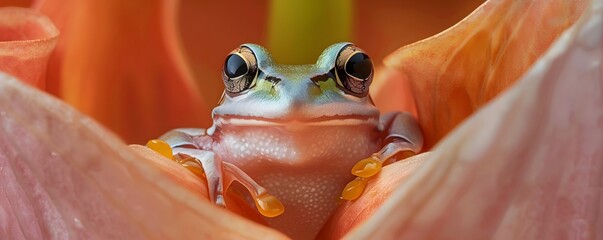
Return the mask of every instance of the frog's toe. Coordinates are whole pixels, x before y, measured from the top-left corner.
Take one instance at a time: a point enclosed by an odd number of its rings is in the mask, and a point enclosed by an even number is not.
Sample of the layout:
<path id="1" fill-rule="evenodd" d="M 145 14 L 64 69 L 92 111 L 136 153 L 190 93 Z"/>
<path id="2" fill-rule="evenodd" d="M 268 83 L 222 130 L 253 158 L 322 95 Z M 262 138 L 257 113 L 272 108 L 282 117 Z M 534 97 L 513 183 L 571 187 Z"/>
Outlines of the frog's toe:
<path id="1" fill-rule="evenodd" d="M 367 184 L 367 178 L 357 177 L 357 178 L 348 183 L 344 188 L 342 192 L 342 199 L 347 200 L 354 200 L 361 196 Z"/>
<path id="2" fill-rule="evenodd" d="M 254 199 L 256 206 L 258 210 L 263 216 L 270 217 L 275 217 L 280 215 L 285 212 L 284 211 L 284 206 L 277 198 L 270 194 L 266 193 L 265 194 L 258 196 L 254 197 Z"/>
<path id="3" fill-rule="evenodd" d="M 354 200 L 361 196 L 367 184 L 368 179 L 374 176 L 380 172 L 385 162 L 392 159 L 403 159 L 408 157 L 414 155 L 414 151 L 418 151 L 414 145 L 409 142 L 402 139 L 393 139 L 395 140 L 385 145 L 380 151 L 373 154 L 369 157 L 359 161 L 352 167 L 351 172 L 357 178 L 348 183 L 344 188 L 342 192 L 342 199 L 349 200 Z"/>
<path id="4" fill-rule="evenodd" d="M 367 184 L 368 178 L 373 177 L 382 170 L 383 162 L 388 159 L 383 159 L 379 153 L 375 153 L 369 157 L 359 161 L 352 167 L 351 172 L 353 175 L 357 176 L 357 178 L 348 183 L 344 188 L 342 192 L 341 198 L 345 200 L 354 200 L 361 196 Z"/>
<path id="5" fill-rule="evenodd" d="M 146 147 L 169 159 L 173 159 L 173 154 L 172 149 L 168 143 L 162 140 L 156 139 L 152 139 L 154 140 L 151 140 L 146 143 Z"/>
<path id="6" fill-rule="evenodd" d="M 354 175 L 362 178 L 366 178 L 371 177 L 375 175 L 381 170 L 382 166 L 382 162 L 378 155 L 372 155 L 371 157 L 361 160 L 354 165 L 351 171 L 352 174 Z"/>
<path id="7" fill-rule="evenodd" d="M 275 197 L 267 192 L 266 189 L 253 180 L 252 178 L 239 168 L 234 165 L 230 163 L 224 162 L 224 167 L 227 186 L 229 185 L 234 181 L 241 183 L 251 195 L 260 214 L 266 217 L 275 217 L 280 215 L 285 211 L 283 204 Z"/>

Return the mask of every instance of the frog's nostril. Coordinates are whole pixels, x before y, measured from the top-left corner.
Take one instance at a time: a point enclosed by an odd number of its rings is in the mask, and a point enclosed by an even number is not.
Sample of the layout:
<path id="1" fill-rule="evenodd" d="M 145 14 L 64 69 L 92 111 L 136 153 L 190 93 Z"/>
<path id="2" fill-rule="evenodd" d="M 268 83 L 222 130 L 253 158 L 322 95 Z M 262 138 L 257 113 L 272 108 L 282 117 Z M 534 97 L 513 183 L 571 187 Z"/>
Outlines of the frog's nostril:
<path id="1" fill-rule="evenodd" d="M 279 84 L 277 83 L 281 82 L 281 79 L 277 77 L 272 76 L 268 76 L 264 79 L 269 82 L 270 82 L 274 85 Z"/>

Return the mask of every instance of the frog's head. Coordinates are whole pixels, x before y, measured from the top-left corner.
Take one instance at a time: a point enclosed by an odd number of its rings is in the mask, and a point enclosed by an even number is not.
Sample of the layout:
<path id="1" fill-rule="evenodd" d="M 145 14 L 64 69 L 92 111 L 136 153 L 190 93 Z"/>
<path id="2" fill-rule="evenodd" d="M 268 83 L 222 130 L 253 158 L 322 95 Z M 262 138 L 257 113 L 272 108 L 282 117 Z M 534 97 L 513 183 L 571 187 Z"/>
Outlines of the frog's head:
<path id="1" fill-rule="evenodd" d="M 361 49 L 350 43 L 338 43 L 327 48 L 320 56 L 314 65 L 281 65 L 275 64 L 266 49 L 254 44 L 245 44 L 234 50 L 227 56 L 223 70 L 223 79 L 225 86 L 225 91 L 218 107 L 213 110 L 214 123 L 218 126 L 229 124 L 250 126 L 291 124 L 295 123 L 317 125 L 348 125 L 365 123 L 378 124 L 379 113 L 368 94 L 373 75 L 373 65 L 369 57 Z"/>

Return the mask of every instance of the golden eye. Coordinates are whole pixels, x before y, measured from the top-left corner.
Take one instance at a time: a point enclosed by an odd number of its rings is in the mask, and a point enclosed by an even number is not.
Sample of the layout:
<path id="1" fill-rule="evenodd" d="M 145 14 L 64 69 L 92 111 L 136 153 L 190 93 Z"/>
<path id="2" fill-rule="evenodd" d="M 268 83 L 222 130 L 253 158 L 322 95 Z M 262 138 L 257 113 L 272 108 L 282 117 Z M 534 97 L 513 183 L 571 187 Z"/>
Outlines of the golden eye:
<path id="1" fill-rule="evenodd" d="M 361 49 L 351 44 L 344 47 L 339 53 L 336 62 L 336 69 L 338 84 L 346 93 L 359 97 L 364 97 L 368 95 L 369 87 L 372 81 L 373 73 L 373 65 L 370 57 Z"/>
<path id="2" fill-rule="evenodd" d="M 240 93 L 254 86 L 257 75 L 257 60 L 252 50 L 246 47 L 241 47 L 232 51 L 227 57 L 224 64 L 222 77 L 225 86 L 226 92 L 235 94 Z"/>

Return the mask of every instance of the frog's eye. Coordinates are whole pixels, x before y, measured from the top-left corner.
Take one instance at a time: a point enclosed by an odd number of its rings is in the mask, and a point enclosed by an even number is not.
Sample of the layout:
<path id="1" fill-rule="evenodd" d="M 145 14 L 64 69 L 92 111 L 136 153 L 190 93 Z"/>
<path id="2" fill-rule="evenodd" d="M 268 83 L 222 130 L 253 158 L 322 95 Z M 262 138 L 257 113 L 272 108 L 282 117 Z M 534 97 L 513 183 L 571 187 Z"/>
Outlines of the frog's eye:
<path id="1" fill-rule="evenodd" d="M 373 65 L 371 60 L 367 54 L 365 54 L 363 50 L 353 45 L 348 45 L 340 51 L 336 61 L 336 65 L 335 67 L 337 78 L 337 82 L 340 88 L 341 88 L 347 93 L 359 97 L 364 97 L 368 95 L 369 87 L 372 81 L 373 73 Z"/>
<path id="2" fill-rule="evenodd" d="M 235 94 L 240 93 L 254 86 L 257 75 L 257 61 L 252 50 L 246 47 L 240 47 L 231 52 L 227 57 L 224 64 L 222 77 L 225 86 L 226 92 Z"/>

